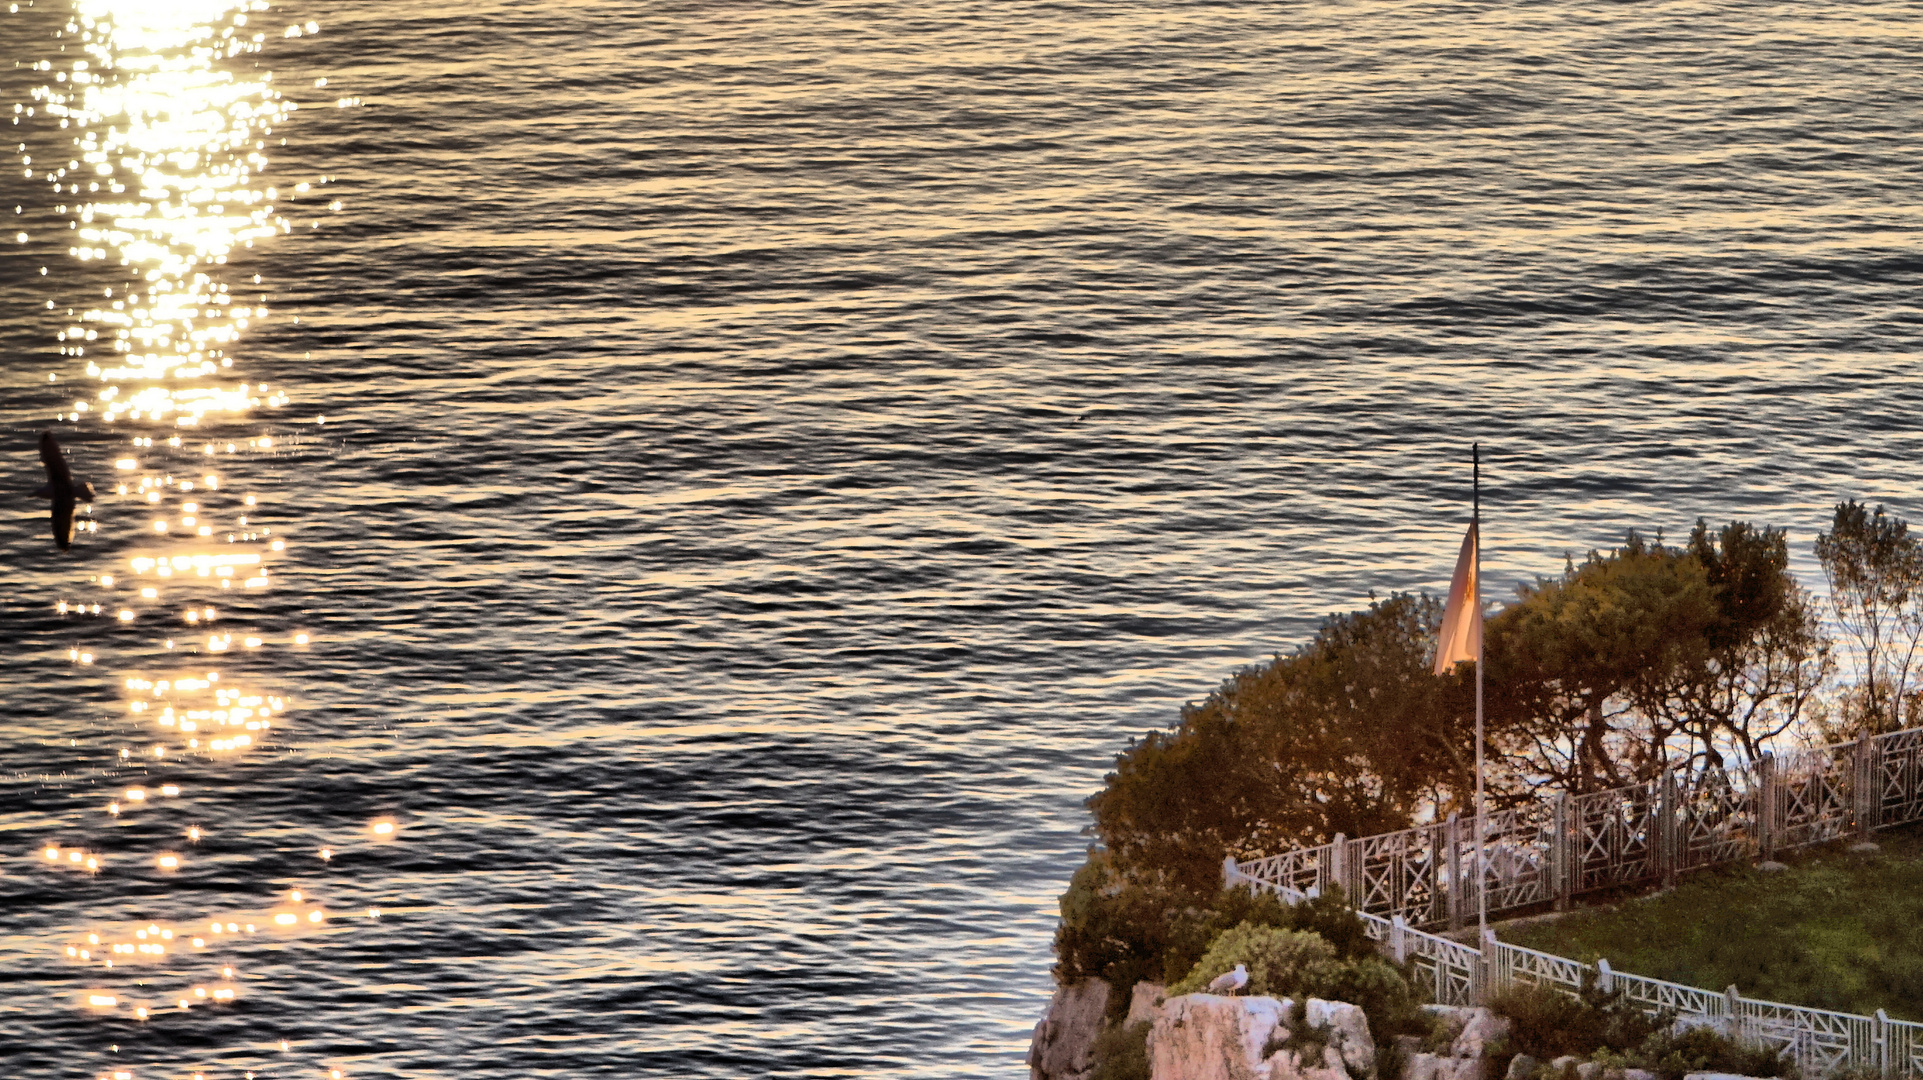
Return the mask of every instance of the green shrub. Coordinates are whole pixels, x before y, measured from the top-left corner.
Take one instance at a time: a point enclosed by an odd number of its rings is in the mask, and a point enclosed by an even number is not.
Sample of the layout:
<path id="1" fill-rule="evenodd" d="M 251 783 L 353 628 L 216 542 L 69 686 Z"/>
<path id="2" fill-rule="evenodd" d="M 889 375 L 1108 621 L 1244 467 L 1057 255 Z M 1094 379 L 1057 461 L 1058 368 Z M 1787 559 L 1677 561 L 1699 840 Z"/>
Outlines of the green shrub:
<path id="1" fill-rule="evenodd" d="M 1107 1027 L 1095 1041 L 1092 1052 L 1096 1063 L 1089 1080 L 1151 1080 L 1151 1070 L 1146 1044 L 1147 1036 L 1151 1025 L 1145 1021 L 1133 1025 L 1113 1024 Z"/>
<path id="2" fill-rule="evenodd" d="M 1169 988 L 1169 997 L 1201 991 L 1216 977 L 1232 970 L 1238 964 L 1246 964 L 1249 977 L 1244 994 L 1307 997 L 1311 987 L 1320 987 L 1330 980 L 1338 963 L 1335 949 L 1324 939 L 1313 933 L 1242 923 L 1220 933 L 1187 975 Z"/>
<path id="3" fill-rule="evenodd" d="M 1345 960 L 1334 946 L 1314 932 L 1243 923 L 1221 933 L 1187 975 L 1169 987 L 1169 996 L 1197 992 L 1238 963 L 1246 964 L 1250 977 L 1243 993 L 1295 998 L 1299 1002 L 1311 997 L 1354 1004 L 1363 1010 L 1376 1043 L 1387 1044 L 1397 1034 L 1424 1032 L 1428 1026 L 1403 973 L 1385 959 L 1372 953 Z"/>
<path id="4" fill-rule="evenodd" d="M 1761 1047 L 1747 1046 L 1712 1028 L 1697 1027 L 1683 1031 L 1665 1030 L 1649 1036 L 1633 1056 L 1640 1067 L 1659 1073 L 1668 1080 L 1680 1080 L 1685 1074 L 1693 1072 L 1721 1072 L 1753 1077 L 1780 1077 L 1789 1074 L 1788 1062 L 1776 1051 Z"/>
<path id="5" fill-rule="evenodd" d="M 1087 978 L 1102 978 L 1111 985 L 1111 1012 L 1126 1008 L 1127 997 L 1134 982 L 1162 977 L 1163 961 L 1177 917 L 1186 910 L 1208 901 L 1158 884 L 1130 879 L 1119 873 L 1105 853 L 1093 850 L 1060 899 L 1061 918 L 1055 935 L 1056 980 L 1065 986 Z"/>
<path id="6" fill-rule="evenodd" d="M 1164 940 L 1161 968 L 1161 982 L 1173 985 L 1188 974 L 1223 930 L 1241 924 L 1288 929 L 1296 929 L 1297 912 L 1272 892 L 1251 890 L 1246 884 L 1223 890 L 1206 906 L 1185 908 L 1171 914 Z"/>
<path id="7" fill-rule="evenodd" d="M 1544 1062 L 1568 1054 L 1610 1066 L 1643 1068 L 1676 1080 L 1691 1072 L 1720 1072 L 1757 1077 L 1787 1076 L 1789 1066 L 1776 1051 L 1746 1046 L 1709 1027 L 1675 1030 L 1673 1009 L 1649 1013 L 1625 998 L 1622 990 L 1602 994 L 1590 983 L 1577 995 L 1535 985 L 1515 985 L 1497 994 L 1490 1003 L 1494 1011 L 1512 1021 L 1505 1051 L 1526 1054 Z"/>
<path id="8" fill-rule="evenodd" d="M 1355 960 L 1375 954 L 1362 922 L 1338 891 L 1293 906 L 1272 893 L 1243 885 L 1201 894 L 1163 880 L 1146 880 L 1122 872 L 1107 852 L 1092 850 L 1060 899 L 1061 916 L 1055 939 L 1057 981 L 1066 985 L 1087 978 L 1103 978 L 1111 986 L 1110 1019 L 1120 1019 L 1134 983 L 1145 980 L 1174 984 L 1190 972 L 1223 930 L 1242 925 L 1313 931 L 1333 946 L 1339 959 Z"/>
<path id="9" fill-rule="evenodd" d="M 1502 990 L 1489 1001 L 1494 1012 L 1512 1021 L 1508 1042 L 1515 1052 L 1546 1061 L 1568 1054 L 1586 1056 L 1605 1044 L 1602 1036 L 1603 1018 L 1580 999 L 1550 988 L 1518 983 Z"/>
<path id="10" fill-rule="evenodd" d="M 1380 955 L 1373 940 L 1368 936 L 1365 924 L 1339 888 L 1333 886 L 1324 894 L 1292 906 L 1275 903 L 1284 913 L 1285 921 L 1274 924 L 1316 933 L 1334 947 L 1339 958 L 1345 960 L 1359 960 L 1376 958 Z"/>
<path id="11" fill-rule="evenodd" d="M 1311 996 L 1353 1004 L 1362 1009 L 1368 1021 L 1372 1037 L 1379 1047 L 1392 1044 L 1396 1035 L 1425 1033 L 1431 1025 L 1421 1010 L 1404 972 L 1380 956 L 1371 955 L 1339 963 L 1327 983 Z"/>
<path id="12" fill-rule="evenodd" d="M 1652 1035 L 1668 1029 L 1674 1018 L 1673 1010 L 1650 1015 L 1628 1000 L 1621 989 L 1604 993 L 1587 980 L 1579 996 L 1572 996 L 1550 987 L 1517 983 L 1491 998 L 1491 1009 L 1512 1021 L 1507 1041 L 1509 1050 L 1545 1061 L 1567 1054 L 1589 1057 L 1601 1049 L 1624 1053 L 1639 1049 Z"/>
<path id="13" fill-rule="evenodd" d="M 1125 1013 L 1134 983 L 1150 979 L 1171 986 L 1171 995 L 1206 986 L 1209 979 L 1250 958 L 1238 956 L 1219 964 L 1202 962 L 1225 933 L 1243 928 L 1313 935 L 1321 944 L 1314 955 L 1326 967 L 1310 982 L 1252 981 L 1246 992 L 1347 1001 L 1363 1007 L 1377 1042 L 1386 1044 L 1393 1035 L 1426 1031 L 1403 973 L 1380 957 L 1361 920 L 1338 889 L 1292 906 L 1271 892 L 1241 885 L 1202 896 L 1161 881 L 1144 881 L 1121 873 L 1105 852 L 1093 850 L 1061 899 L 1062 917 L 1056 932 L 1057 980 L 1066 984 L 1093 977 L 1110 983 L 1108 1020 L 1119 1021 Z"/>

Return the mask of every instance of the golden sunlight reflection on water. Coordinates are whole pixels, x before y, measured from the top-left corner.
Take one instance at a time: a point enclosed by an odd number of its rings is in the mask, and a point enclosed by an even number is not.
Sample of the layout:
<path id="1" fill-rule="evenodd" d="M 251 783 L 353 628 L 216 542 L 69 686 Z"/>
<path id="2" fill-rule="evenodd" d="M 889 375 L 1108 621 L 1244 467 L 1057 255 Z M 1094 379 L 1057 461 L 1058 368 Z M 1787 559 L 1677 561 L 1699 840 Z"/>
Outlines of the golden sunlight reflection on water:
<path id="1" fill-rule="evenodd" d="M 56 334 L 58 349 L 92 386 L 56 419 L 105 429 L 128 440 L 97 493 L 104 512 L 80 527 L 95 534 L 103 520 L 136 540 L 125 560 L 92 576 L 99 599 L 57 599 L 56 612 L 144 631 L 147 642 L 115 673 L 127 720 L 151 733 L 152 746 L 120 749 L 117 763 L 146 762 L 152 781 L 113 786 L 97 820 L 110 825 L 156 814 L 181 816 L 169 847 L 116 856 L 111 839 L 46 838 L 30 855 L 47 874 L 130 874 L 150 881 L 191 873 L 203 829 L 185 818 L 192 810 L 158 770 L 189 757 L 204 767 L 269 744 L 289 706 L 285 696 L 220 663 L 226 656 L 308 643 L 308 633 L 225 626 L 228 603 L 269 589 L 277 577 L 270 563 L 289 546 L 244 478 L 248 456 L 271 453 L 282 440 L 258 425 L 291 403 L 286 390 L 240 376 L 232 353 L 246 331 L 271 316 L 259 275 L 231 273 L 229 259 L 293 228 L 281 211 L 281 190 L 264 179 L 276 130 L 299 107 L 274 88 L 272 72 L 229 62 L 260 50 L 269 37 L 300 38 L 320 31 L 312 21 L 269 30 L 269 5 L 257 0 L 80 0 L 63 30 L 58 58 L 34 62 L 44 79 L 13 111 L 16 119 L 36 116 L 59 137 L 52 150 L 20 144 L 23 175 L 48 185 L 50 201 L 67 223 L 69 257 L 89 272 L 90 304 L 68 309 Z M 187 923 L 98 928 L 56 946 L 67 962 L 88 968 L 94 981 L 74 999 L 87 1014 L 154 1022 L 242 997 L 239 958 L 220 955 L 257 935 L 324 932 L 330 917 L 317 900 L 296 889 L 272 908 L 209 915 Z M 98 645 L 68 651 L 75 665 L 116 659 Z M 393 823 L 369 826 L 382 841 L 392 837 Z"/>

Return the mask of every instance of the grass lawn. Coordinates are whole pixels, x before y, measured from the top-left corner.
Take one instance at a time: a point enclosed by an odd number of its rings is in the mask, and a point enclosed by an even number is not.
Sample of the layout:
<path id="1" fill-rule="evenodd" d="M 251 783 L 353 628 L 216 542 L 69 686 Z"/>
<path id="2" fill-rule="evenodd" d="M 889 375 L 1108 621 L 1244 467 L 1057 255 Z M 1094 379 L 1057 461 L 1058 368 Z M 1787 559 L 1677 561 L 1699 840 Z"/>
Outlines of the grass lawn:
<path id="1" fill-rule="evenodd" d="M 1868 1015 L 1881 1007 L 1893 1018 L 1923 1022 L 1923 831 L 1913 827 L 1876 835 L 1880 853 L 1851 854 L 1844 843 L 1782 856 L 1789 870 L 1767 874 L 1746 865 L 1704 870 L 1685 876 L 1672 891 L 1571 913 L 1532 924 L 1495 928 L 1504 941 L 1589 962 L 1606 957 L 1614 970 L 1717 990 L 1733 984 L 1746 997 Z"/>

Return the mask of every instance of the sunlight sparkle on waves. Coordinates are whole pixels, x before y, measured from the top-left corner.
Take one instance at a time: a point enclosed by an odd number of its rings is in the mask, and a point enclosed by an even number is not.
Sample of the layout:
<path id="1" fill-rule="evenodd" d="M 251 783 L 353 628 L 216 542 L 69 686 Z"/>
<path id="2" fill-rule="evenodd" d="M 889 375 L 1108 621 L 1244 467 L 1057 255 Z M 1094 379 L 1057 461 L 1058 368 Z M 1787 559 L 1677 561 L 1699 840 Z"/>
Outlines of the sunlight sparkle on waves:
<path id="1" fill-rule="evenodd" d="M 219 459 L 274 451 L 290 441 L 265 431 L 209 433 L 289 406 L 286 390 L 239 377 L 231 351 L 270 314 L 260 275 L 236 273 L 229 260 L 292 229 L 283 208 L 328 180 L 267 185 L 269 137 L 300 107 L 275 89 L 271 72 L 232 60 L 259 51 L 268 38 L 299 38 L 319 31 L 313 22 L 269 29 L 263 0 L 76 0 L 58 51 L 31 65 L 44 79 L 12 110 L 14 125 L 38 115 L 50 145 L 20 148 L 25 179 L 46 184 L 87 298 L 57 316 L 56 351 L 95 384 L 55 419 L 94 424 L 129 437 L 95 501 L 119 504 L 129 574 L 99 573 L 92 580 L 112 603 L 51 603 L 62 617 L 95 616 L 124 634 L 167 623 L 196 635 L 177 642 L 162 629 L 117 681 L 130 720 L 154 726 L 161 740 L 139 756 L 156 765 L 193 756 L 213 758 L 266 745 L 289 703 L 240 672 L 218 670 L 219 655 L 309 642 L 307 633 L 270 635 L 260 628 L 215 629 L 225 608 L 207 600 L 264 592 L 275 579 L 266 561 L 288 551 L 286 539 L 258 518 L 267 511 L 241 478 L 225 484 Z M 265 931 L 301 934 L 327 930 L 331 913 L 295 889 L 286 906 L 207 919 L 204 932 L 158 924 L 89 933 L 58 946 L 66 961 L 130 983 L 83 988 L 77 1002 L 92 1014 L 156 1021 L 240 997 L 235 965 L 168 991 L 121 971 L 209 959 Z M 192 877 L 199 868 L 180 850 L 107 853 L 61 838 L 44 840 L 32 853 L 39 873 Z M 116 787 L 100 820 L 179 813 L 181 785 L 157 782 Z M 71 663 L 91 666 L 97 654 L 76 644 L 67 651 Z M 178 822 L 189 844 L 206 835 L 200 825 Z"/>

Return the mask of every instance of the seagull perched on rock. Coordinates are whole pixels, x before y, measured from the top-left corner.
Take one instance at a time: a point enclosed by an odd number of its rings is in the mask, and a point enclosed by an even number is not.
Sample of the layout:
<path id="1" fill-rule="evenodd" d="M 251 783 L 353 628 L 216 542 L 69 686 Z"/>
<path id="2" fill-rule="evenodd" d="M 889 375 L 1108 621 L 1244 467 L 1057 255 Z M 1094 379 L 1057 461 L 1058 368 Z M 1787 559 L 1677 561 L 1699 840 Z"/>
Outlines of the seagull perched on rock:
<path id="1" fill-rule="evenodd" d="M 1249 978 L 1245 965 L 1238 963 L 1233 970 L 1218 976 L 1208 984 L 1207 990 L 1211 993 L 1226 993 L 1232 995 L 1246 986 Z"/>

